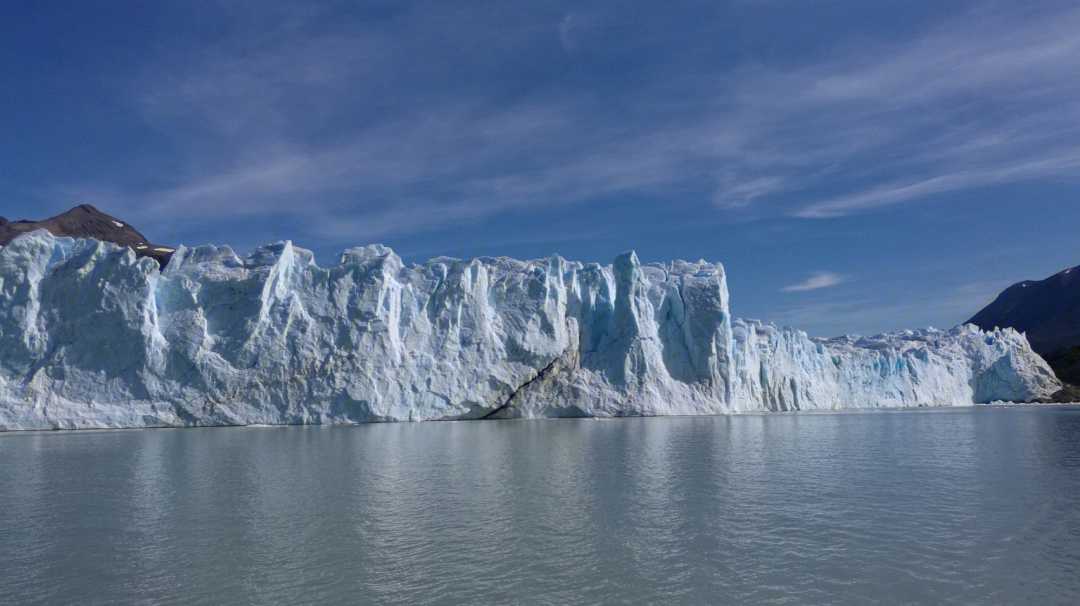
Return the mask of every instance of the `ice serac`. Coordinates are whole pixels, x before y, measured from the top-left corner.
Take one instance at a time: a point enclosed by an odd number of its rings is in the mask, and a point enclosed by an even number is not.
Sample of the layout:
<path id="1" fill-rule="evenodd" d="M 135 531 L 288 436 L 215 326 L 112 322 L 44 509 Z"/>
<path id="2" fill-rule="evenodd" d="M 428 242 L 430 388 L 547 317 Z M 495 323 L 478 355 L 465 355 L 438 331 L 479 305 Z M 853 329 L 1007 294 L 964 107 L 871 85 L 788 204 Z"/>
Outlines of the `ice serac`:
<path id="1" fill-rule="evenodd" d="M 1057 382 L 1019 334 L 1009 330 L 985 333 L 969 327 L 867 339 L 810 340 L 803 333 L 730 318 L 723 267 L 705 262 L 642 265 L 633 253 L 622 254 L 610 266 L 569 262 L 559 257 L 525 262 L 505 258 L 437 259 L 408 267 L 389 249 L 376 245 L 344 251 L 334 266 L 318 268 L 311 253 L 285 242 L 264 247 L 242 258 L 226 247 L 179 248 L 161 273 L 156 262 L 109 243 L 61 238 L 39 231 L 17 237 L 0 250 L 0 429 L 324 423 L 531 417 L 708 414 L 763 410 L 962 404 L 995 400 L 1030 400 L 1054 392 Z"/>

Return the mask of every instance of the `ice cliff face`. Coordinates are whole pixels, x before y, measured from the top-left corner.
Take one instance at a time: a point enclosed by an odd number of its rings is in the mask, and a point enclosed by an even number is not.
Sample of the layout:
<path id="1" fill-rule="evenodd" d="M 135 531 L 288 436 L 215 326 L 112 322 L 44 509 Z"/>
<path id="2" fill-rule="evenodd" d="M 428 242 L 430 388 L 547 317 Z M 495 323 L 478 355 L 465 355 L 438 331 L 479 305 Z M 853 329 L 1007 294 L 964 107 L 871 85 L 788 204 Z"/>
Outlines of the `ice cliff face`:
<path id="1" fill-rule="evenodd" d="M 1024 336 L 1011 329 L 984 332 L 969 324 L 946 330 L 926 329 L 872 337 L 849 336 L 831 339 L 810 339 L 801 331 L 765 326 L 753 320 L 735 320 L 733 332 L 735 343 L 736 401 L 757 409 L 770 411 L 955 405 L 996 401 L 1027 402 L 1050 396 L 1060 385 L 1045 362 L 1030 349 Z"/>
<path id="2" fill-rule="evenodd" d="M 804 333 L 730 319 L 723 267 L 703 262 L 641 265 L 632 252 L 621 255 L 608 267 L 559 259 L 524 262 L 502 258 L 438 259 L 408 268 L 389 250 L 376 245 L 344 252 L 335 266 L 319 269 L 310 252 L 282 243 L 262 248 L 242 260 L 227 247 L 180 248 L 160 274 L 155 262 L 106 242 L 57 238 L 40 231 L 18 237 L 0 250 L 0 429 L 316 423 L 563 416 L 718 414 L 743 411 L 953 404 L 1046 397 L 1059 385 L 1022 336 L 1010 330 L 984 333 L 970 327 L 868 339 L 809 340 Z"/>

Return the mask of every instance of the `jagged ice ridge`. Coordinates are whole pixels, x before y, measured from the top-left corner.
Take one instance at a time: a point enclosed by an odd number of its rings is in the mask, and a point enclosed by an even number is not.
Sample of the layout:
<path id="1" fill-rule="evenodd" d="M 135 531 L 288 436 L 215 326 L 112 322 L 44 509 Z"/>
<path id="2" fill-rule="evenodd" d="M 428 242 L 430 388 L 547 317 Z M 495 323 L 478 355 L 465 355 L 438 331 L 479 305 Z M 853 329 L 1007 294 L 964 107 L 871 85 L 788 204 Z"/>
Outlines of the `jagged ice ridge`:
<path id="1" fill-rule="evenodd" d="M 1046 363 L 1031 351 L 1024 336 L 1010 329 L 984 332 L 968 325 L 945 331 L 930 329 L 869 338 L 809 339 L 804 332 L 730 318 L 724 267 L 702 261 L 641 265 L 633 252 L 621 254 L 608 266 L 570 262 L 559 257 L 529 262 L 503 258 L 437 259 L 408 267 L 389 249 L 376 245 L 344 251 L 333 267 L 318 268 L 311 253 L 285 242 L 263 247 L 242 259 L 227 247 L 179 248 L 165 268 L 111 243 L 55 237 L 42 230 L 18 237 L 0 250 L 0 429 L 331 423 L 535 417 L 723 414 L 740 412 L 971 404 L 995 400 L 1027 401 L 1048 396 L 1060 387 Z"/>

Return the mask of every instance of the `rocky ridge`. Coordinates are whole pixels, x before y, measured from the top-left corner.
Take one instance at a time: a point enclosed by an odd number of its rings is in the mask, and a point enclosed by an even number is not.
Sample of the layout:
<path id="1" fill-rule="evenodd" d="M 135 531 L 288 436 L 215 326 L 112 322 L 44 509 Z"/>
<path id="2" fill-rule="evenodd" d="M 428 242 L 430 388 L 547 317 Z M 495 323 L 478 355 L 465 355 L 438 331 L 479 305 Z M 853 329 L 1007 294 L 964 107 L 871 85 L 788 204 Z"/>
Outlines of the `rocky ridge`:
<path id="1" fill-rule="evenodd" d="M 149 257 L 158 261 L 159 265 L 164 266 L 173 252 L 174 248 L 150 243 L 147 238 L 132 226 L 100 211 L 89 204 L 83 204 L 54 217 L 38 221 L 20 220 L 14 222 L 0 216 L 0 246 L 7 244 L 16 237 L 42 228 L 57 237 L 68 237 L 78 239 L 91 238 L 131 248 L 138 257 Z"/>

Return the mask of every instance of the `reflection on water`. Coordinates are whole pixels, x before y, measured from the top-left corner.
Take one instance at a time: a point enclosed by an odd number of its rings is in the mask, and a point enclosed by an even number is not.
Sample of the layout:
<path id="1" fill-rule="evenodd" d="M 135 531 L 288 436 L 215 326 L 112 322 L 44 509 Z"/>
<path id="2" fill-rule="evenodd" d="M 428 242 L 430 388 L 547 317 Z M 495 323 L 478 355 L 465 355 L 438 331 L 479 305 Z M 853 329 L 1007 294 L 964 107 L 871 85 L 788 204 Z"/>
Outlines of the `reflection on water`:
<path id="1" fill-rule="evenodd" d="M 1080 603 L 1080 407 L 1016 407 L 719 417 L 435 423 L 321 427 L 184 429 L 1 434 L 0 452 L 0 604 L 419 604 L 774 603 L 779 604 Z"/>

